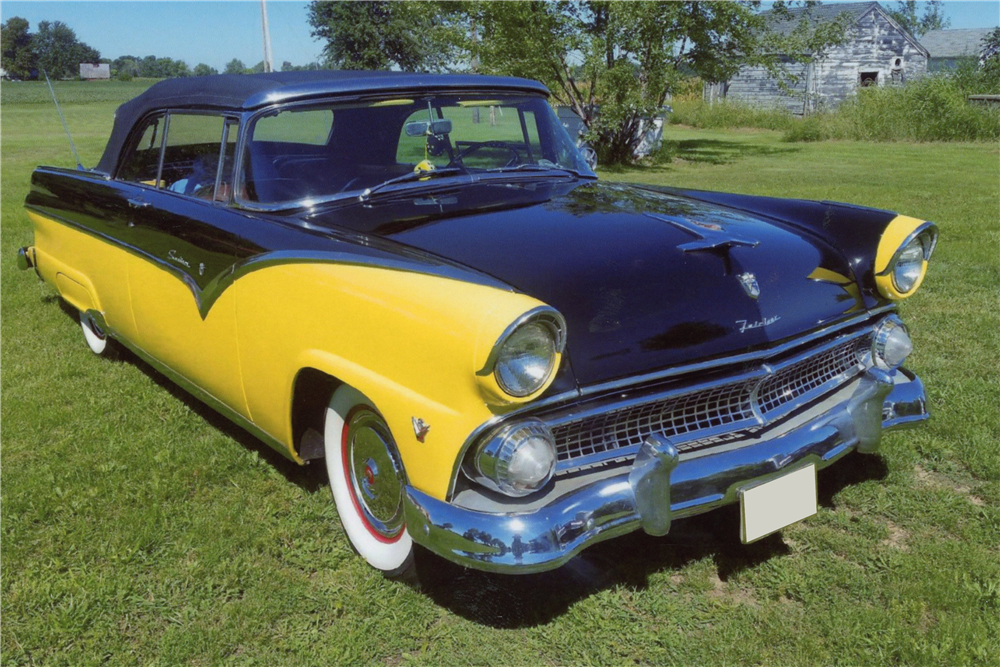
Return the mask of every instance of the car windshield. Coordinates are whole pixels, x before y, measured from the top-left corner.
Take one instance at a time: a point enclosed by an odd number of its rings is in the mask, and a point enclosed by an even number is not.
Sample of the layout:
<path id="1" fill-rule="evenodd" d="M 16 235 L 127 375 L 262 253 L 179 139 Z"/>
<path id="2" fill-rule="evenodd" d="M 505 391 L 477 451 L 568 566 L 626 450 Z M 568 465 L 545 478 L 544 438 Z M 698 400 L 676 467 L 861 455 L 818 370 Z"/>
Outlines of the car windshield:
<path id="1" fill-rule="evenodd" d="M 400 178 L 407 174 L 439 172 L 439 177 L 512 171 L 531 172 L 573 172 L 590 177 L 594 175 L 545 100 L 537 96 L 436 95 L 344 104 L 326 104 L 277 109 L 257 117 L 251 124 L 243 162 L 239 197 L 246 202 L 270 205 L 325 199 L 377 189 L 391 179 L 399 183 L 431 182 L 429 178 Z"/>

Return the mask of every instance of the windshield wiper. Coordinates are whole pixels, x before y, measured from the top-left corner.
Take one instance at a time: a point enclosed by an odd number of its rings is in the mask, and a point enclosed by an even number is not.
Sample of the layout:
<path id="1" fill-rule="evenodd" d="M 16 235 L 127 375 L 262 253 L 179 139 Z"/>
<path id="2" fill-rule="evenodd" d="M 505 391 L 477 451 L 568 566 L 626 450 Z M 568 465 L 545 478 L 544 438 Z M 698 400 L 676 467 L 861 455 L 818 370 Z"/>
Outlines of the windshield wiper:
<path id="1" fill-rule="evenodd" d="M 538 172 L 561 172 L 573 175 L 578 177 L 581 176 L 580 172 L 569 168 L 554 165 L 550 166 L 531 163 L 523 163 L 508 167 L 501 167 L 485 170 L 489 173 L 501 173 L 529 171 Z"/>
<path id="2" fill-rule="evenodd" d="M 378 184 L 365 189 L 358 197 L 359 201 L 364 202 L 368 201 L 374 193 L 390 185 L 439 176 L 443 176 L 452 175 L 458 173 L 466 173 L 465 169 L 458 167 L 443 167 L 428 171 L 419 171 L 409 172 L 396 177 L 391 178 Z"/>

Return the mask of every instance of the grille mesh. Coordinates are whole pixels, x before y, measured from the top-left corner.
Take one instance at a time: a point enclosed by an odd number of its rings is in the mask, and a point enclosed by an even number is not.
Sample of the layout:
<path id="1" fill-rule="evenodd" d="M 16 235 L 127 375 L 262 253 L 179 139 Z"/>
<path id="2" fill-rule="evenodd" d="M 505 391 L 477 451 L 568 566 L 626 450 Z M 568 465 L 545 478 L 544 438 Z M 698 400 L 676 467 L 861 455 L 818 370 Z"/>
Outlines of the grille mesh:
<path id="1" fill-rule="evenodd" d="M 863 353 L 870 346 L 870 337 L 862 336 L 807 358 L 764 378 L 731 383 L 617 410 L 555 426 L 552 431 L 556 441 L 559 462 L 565 465 L 579 458 L 641 445 L 650 434 L 659 434 L 683 440 L 676 446 L 681 453 L 711 446 L 719 440 L 706 436 L 737 430 L 740 426 L 757 425 L 753 409 L 754 401 L 765 419 L 793 401 L 810 398 L 828 383 L 842 376 L 844 380 L 862 368 Z"/>
<path id="2" fill-rule="evenodd" d="M 800 397 L 813 391 L 836 377 L 858 368 L 861 354 L 870 344 L 870 338 L 864 337 L 849 341 L 776 373 L 762 382 L 757 393 L 757 402 L 762 415 L 767 416 L 775 410 Z"/>

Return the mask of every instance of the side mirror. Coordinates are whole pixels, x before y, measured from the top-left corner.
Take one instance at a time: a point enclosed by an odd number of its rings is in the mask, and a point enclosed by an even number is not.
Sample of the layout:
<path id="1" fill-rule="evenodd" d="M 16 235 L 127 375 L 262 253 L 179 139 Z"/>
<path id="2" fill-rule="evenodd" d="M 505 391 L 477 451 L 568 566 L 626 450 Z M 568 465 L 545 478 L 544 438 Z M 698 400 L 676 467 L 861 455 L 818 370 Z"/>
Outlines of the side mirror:
<path id="1" fill-rule="evenodd" d="M 434 136 L 448 134 L 452 131 L 452 121 L 449 119 L 440 119 L 432 122 L 424 121 L 419 121 L 406 123 L 404 129 L 407 136 L 413 137 L 426 136 L 430 135 Z"/>

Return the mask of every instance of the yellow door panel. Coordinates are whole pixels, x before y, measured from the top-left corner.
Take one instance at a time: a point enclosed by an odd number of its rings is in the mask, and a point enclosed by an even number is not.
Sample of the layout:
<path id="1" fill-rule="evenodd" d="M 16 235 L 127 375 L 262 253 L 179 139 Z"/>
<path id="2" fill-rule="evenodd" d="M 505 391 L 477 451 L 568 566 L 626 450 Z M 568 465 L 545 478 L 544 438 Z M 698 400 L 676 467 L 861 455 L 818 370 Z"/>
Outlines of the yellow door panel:
<path id="1" fill-rule="evenodd" d="M 365 266 L 314 263 L 278 265 L 248 273 L 236 282 L 239 346 L 248 406 L 256 425 L 290 447 L 291 443 L 291 394 L 296 373 L 303 367 L 313 367 L 346 382 L 369 397 L 384 416 L 398 445 L 410 484 L 436 497 L 445 498 L 458 454 L 471 431 L 506 407 L 488 405 L 476 376 L 477 364 L 507 326 L 523 313 L 542 304 L 524 295 L 429 275 Z M 432 426 L 423 443 L 417 440 L 411 424 L 416 417 Z"/>
<path id="2" fill-rule="evenodd" d="M 203 320 L 194 294 L 178 275 L 161 268 L 151 261 L 136 256 L 129 258 L 129 279 L 133 310 L 137 327 L 136 344 L 159 361 L 165 364 L 245 417 L 250 418 L 242 388 L 236 333 L 235 297 L 231 290 L 223 292 Z"/>
<path id="3" fill-rule="evenodd" d="M 101 311 L 110 327 L 127 338 L 135 336 L 135 326 L 130 307 L 127 268 L 130 255 L 126 250 L 98 237 L 80 231 L 69 225 L 29 211 L 29 217 L 34 225 L 36 262 L 39 274 L 58 289 L 63 296 L 79 310 L 87 303 L 78 288 L 68 284 L 60 286 L 55 275 L 61 273 L 88 293 L 89 307 Z M 64 288 L 74 292 L 72 298 Z"/>

